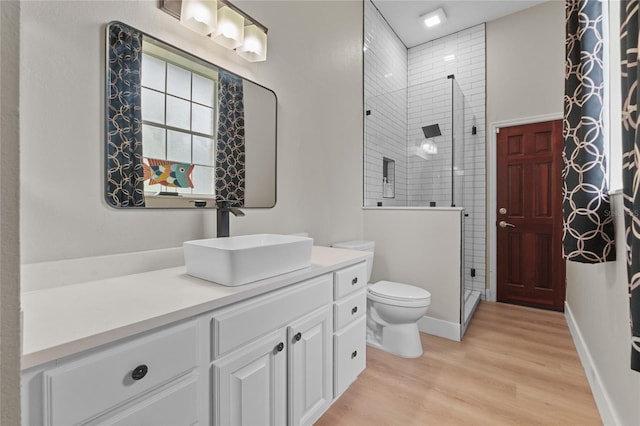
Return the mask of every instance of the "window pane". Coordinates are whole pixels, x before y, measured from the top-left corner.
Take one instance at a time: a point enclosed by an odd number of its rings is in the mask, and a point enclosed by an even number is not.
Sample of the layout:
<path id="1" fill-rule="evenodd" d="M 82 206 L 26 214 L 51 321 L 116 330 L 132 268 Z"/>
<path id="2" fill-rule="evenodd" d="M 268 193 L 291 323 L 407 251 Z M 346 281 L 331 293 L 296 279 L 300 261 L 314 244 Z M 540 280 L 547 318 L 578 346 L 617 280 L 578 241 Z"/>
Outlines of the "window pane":
<path id="1" fill-rule="evenodd" d="M 192 104 L 192 131 L 209 135 L 213 135 L 213 109 L 195 104 Z"/>
<path id="2" fill-rule="evenodd" d="M 142 63 L 141 82 L 143 86 L 164 92 L 165 88 L 165 77 L 166 63 L 163 61 L 147 54 L 142 53 Z"/>
<path id="3" fill-rule="evenodd" d="M 213 166 L 215 165 L 215 143 L 213 139 L 196 136 L 193 136 L 193 163 L 195 164 Z"/>
<path id="4" fill-rule="evenodd" d="M 142 119 L 146 121 L 156 122 L 154 123 L 164 124 L 165 115 L 164 112 L 164 94 L 156 92 L 142 87 L 141 97 L 142 111 Z"/>
<path id="5" fill-rule="evenodd" d="M 166 138 L 165 129 L 143 124 L 142 128 L 143 156 L 147 158 L 166 159 Z"/>
<path id="6" fill-rule="evenodd" d="M 194 186 L 193 193 L 196 194 L 211 195 L 215 195 L 214 190 L 214 175 L 212 167 L 200 166 L 195 166 L 192 174 L 192 178 Z"/>
<path id="7" fill-rule="evenodd" d="M 188 130 L 190 129 L 190 102 L 170 96 L 167 96 L 167 118 L 166 122 L 168 126 L 170 126 Z"/>
<path id="8" fill-rule="evenodd" d="M 167 159 L 170 161 L 186 163 L 191 164 L 191 138 L 190 134 L 181 132 L 171 131 L 167 131 Z"/>
<path id="9" fill-rule="evenodd" d="M 186 99 L 191 99 L 191 72 L 168 63 L 167 72 L 167 93 Z"/>
<path id="10" fill-rule="evenodd" d="M 193 74 L 193 89 L 192 100 L 195 102 L 206 105 L 206 106 L 213 107 L 214 97 L 214 83 L 211 79 L 201 76 L 197 74 Z"/>

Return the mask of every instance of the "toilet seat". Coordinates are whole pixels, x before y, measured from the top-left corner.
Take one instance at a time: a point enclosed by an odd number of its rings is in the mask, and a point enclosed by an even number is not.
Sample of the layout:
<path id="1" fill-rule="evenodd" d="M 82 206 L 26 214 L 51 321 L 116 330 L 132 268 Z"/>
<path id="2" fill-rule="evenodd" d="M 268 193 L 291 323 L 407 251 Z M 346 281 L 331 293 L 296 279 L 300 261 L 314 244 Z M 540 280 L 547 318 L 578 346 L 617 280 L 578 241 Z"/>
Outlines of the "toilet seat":
<path id="1" fill-rule="evenodd" d="M 415 286 L 399 283 L 387 281 L 380 281 L 368 287 L 368 297 L 372 300 L 390 305 L 412 307 L 418 307 L 429 306 L 431 297 L 429 292 L 421 288 Z"/>

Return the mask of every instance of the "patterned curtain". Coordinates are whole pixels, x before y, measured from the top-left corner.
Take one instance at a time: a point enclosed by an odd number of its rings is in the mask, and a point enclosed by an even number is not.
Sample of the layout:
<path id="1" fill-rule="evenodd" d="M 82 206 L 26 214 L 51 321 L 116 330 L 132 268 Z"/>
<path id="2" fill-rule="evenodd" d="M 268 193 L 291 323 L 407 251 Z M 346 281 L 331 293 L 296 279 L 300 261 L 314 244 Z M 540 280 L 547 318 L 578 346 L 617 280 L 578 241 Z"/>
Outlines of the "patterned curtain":
<path id="1" fill-rule="evenodd" d="M 640 96 L 640 89 L 638 85 L 638 33 L 639 27 L 638 0 L 621 1 L 621 49 L 622 123 L 623 165 L 623 180 L 627 265 L 630 299 L 630 318 L 632 335 L 631 368 L 640 372 L 640 221 L 639 217 L 640 207 L 640 173 L 638 153 L 640 149 L 640 138 L 638 132 L 638 100 Z"/>
<path id="2" fill-rule="evenodd" d="M 564 138 L 563 161 L 563 256 L 569 260 L 585 263 L 595 263 L 615 260 L 614 231 L 606 178 L 606 165 L 603 129 L 603 103 L 604 77 L 603 68 L 602 3 L 598 0 L 566 0 L 566 56 L 563 134 Z"/>
<path id="3" fill-rule="evenodd" d="M 242 207 L 244 203 L 245 179 L 245 137 L 243 87 L 242 78 L 220 69 L 219 74 L 218 105 L 219 109 L 215 177 L 215 183 L 217 198 L 231 201 L 232 206 Z"/>
<path id="4" fill-rule="evenodd" d="M 107 27 L 108 51 L 107 111 L 107 201 L 115 207 L 145 207 L 144 195 L 142 154 L 141 99 L 141 74 L 142 34 L 121 23 L 112 23 Z"/>

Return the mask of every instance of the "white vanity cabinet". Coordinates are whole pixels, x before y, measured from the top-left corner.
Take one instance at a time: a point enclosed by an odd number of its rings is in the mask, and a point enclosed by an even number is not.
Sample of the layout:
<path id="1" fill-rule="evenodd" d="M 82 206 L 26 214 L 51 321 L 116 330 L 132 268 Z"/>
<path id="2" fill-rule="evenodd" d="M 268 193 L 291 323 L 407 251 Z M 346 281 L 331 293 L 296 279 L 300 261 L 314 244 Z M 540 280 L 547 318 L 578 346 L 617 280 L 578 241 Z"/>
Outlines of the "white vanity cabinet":
<path id="1" fill-rule="evenodd" d="M 197 367 L 202 363 L 198 353 L 198 330 L 196 321 L 188 321 L 84 355 L 56 362 L 56 365 L 34 374 L 23 377 L 23 398 L 36 396 L 40 403 L 25 407 L 23 400 L 23 413 L 26 424 L 59 425 L 81 425 L 182 424 L 189 425 L 203 423 L 205 412 L 198 401 L 202 386 L 201 375 Z"/>
<path id="2" fill-rule="evenodd" d="M 361 263 L 334 272 L 334 345 L 334 363 L 333 367 L 334 379 L 334 398 L 338 398 L 366 367 L 366 309 L 367 305 L 366 292 L 366 284 L 367 272 L 365 263 Z"/>
<path id="3" fill-rule="evenodd" d="M 214 425 L 258 425 L 311 424 L 327 409 L 333 399 L 332 384 L 333 371 L 332 366 L 332 322 L 333 280 L 332 274 L 326 274 L 264 297 L 240 303 L 214 313 L 211 320 L 212 327 L 213 413 Z"/>
<path id="4" fill-rule="evenodd" d="M 365 366 L 366 267 L 361 253 L 315 247 L 315 263 L 311 268 L 245 286 L 223 287 L 187 276 L 181 267 L 32 293 L 24 295 L 26 323 L 21 392 L 23 425 L 222 425 L 312 425 L 355 379 Z M 56 306 L 66 306 L 64 317 Z"/>

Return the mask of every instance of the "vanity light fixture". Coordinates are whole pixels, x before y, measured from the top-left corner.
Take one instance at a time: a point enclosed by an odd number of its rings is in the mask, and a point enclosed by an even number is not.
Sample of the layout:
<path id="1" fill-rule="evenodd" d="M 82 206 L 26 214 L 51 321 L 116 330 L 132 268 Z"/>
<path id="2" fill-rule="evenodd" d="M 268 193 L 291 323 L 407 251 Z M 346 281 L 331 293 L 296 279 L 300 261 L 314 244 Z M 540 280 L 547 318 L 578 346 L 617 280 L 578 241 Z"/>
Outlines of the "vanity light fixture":
<path id="1" fill-rule="evenodd" d="M 215 30 L 217 21 L 217 13 L 218 7 L 217 0 L 182 0 L 180 15 L 180 20 L 181 24 L 202 35 L 206 35 L 211 33 Z"/>
<path id="2" fill-rule="evenodd" d="M 244 17 L 239 13 L 225 5 L 218 10 L 218 16 L 217 27 L 214 33 L 211 34 L 211 38 L 217 43 L 229 49 L 234 49 L 243 44 L 244 40 Z"/>
<path id="3" fill-rule="evenodd" d="M 254 24 L 244 27 L 244 41 L 242 45 L 236 48 L 237 54 L 250 62 L 258 62 L 266 60 L 267 50 L 267 34 Z"/>
<path id="4" fill-rule="evenodd" d="M 436 10 L 420 16 L 426 26 L 429 28 L 433 27 L 447 20 L 446 15 L 443 9 L 440 8 Z"/>
<path id="5" fill-rule="evenodd" d="M 266 61 L 268 28 L 263 25 L 227 0 L 159 0 L 159 8 L 170 15 L 180 20 L 183 25 L 203 35 L 209 36 L 217 43 L 230 49 L 234 49 L 238 55 L 250 62 Z"/>

